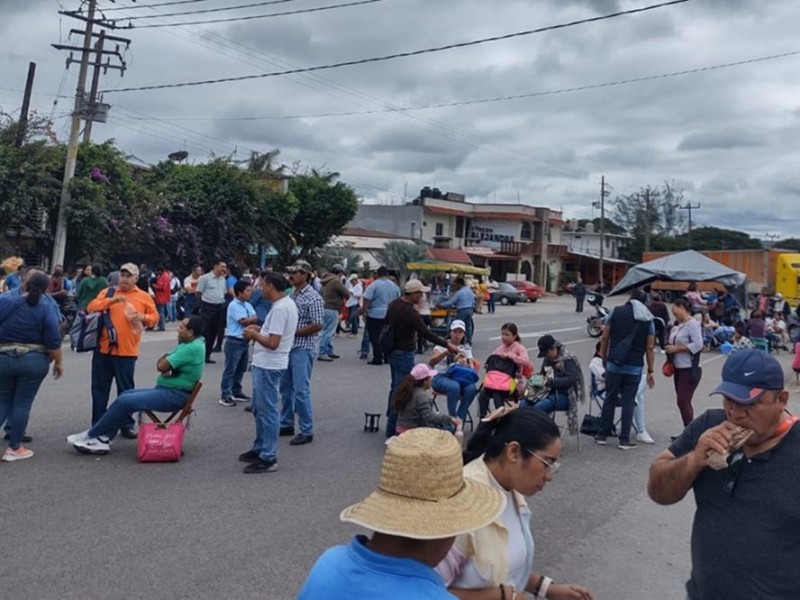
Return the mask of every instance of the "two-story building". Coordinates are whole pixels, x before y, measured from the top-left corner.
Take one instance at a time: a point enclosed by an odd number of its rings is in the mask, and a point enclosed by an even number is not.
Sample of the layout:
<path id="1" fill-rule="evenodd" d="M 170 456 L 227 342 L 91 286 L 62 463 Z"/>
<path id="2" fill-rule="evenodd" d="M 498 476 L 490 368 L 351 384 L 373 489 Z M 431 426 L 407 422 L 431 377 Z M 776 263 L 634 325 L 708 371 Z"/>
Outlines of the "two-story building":
<path id="1" fill-rule="evenodd" d="M 490 267 L 494 278 L 499 281 L 521 278 L 555 289 L 568 248 L 562 241 L 563 218 L 561 212 L 522 204 L 479 204 L 466 202 L 464 194 L 444 193 L 427 187 L 422 189 L 419 197 L 403 206 L 361 205 L 355 218 L 349 225 L 413 238 L 433 245 L 429 251 L 431 258 L 451 262 L 461 262 Z"/>
<path id="2" fill-rule="evenodd" d="M 583 227 L 579 227 L 577 220 L 569 220 L 565 224 L 562 234 L 564 243 L 569 251 L 564 264 L 564 273 L 573 281 L 579 274 L 587 285 L 593 286 L 599 282 L 600 274 L 600 250 L 602 244 L 603 252 L 603 280 L 605 284 L 613 287 L 624 275 L 631 263 L 620 258 L 620 251 L 630 243 L 631 239 L 629 235 L 609 233 L 605 232 L 601 235 L 592 222 L 586 223 Z"/>

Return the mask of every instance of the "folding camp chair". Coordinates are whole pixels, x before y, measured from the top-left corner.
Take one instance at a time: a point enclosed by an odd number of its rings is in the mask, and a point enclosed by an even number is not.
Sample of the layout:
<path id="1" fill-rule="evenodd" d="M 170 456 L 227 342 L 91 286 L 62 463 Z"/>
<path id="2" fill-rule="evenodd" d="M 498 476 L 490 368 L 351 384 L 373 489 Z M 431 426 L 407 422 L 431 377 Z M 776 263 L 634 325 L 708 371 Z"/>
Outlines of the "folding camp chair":
<path id="1" fill-rule="evenodd" d="M 169 417 L 163 420 L 158 417 L 155 413 L 149 410 L 142 411 L 140 414 L 140 423 L 141 419 L 142 413 L 146 414 L 154 423 L 161 424 L 166 424 L 171 422 L 177 416 L 176 422 L 181 422 L 187 419 L 193 411 L 193 404 L 202 387 L 202 383 L 198 381 L 188 396 L 183 408 L 181 410 L 172 412 Z"/>
<path id="2" fill-rule="evenodd" d="M 593 416 L 593 406 L 597 407 L 597 413 L 599 417 L 602 412 L 602 408 L 605 402 L 606 398 L 605 390 L 601 390 L 598 388 L 595 375 L 592 372 L 591 379 L 591 385 L 589 411 L 588 415 Z M 622 418 L 621 415 L 615 421 L 611 433 L 612 436 L 617 436 L 617 430 Z M 634 422 L 632 425 L 634 430 L 638 435 L 639 431 Z M 617 403 L 615 409 L 619 407 L 619 403 Z"/>
<path id="3" fill-rule="evenodd" d="M 474 421 L 470 411 L 468 411 L 464 421 L 464 425 L 469 424 L 470 428 L 470 431 L 474 431 Z M 434 408 L 439 412 L 439 408 L 435 398 L 440 395 L 444 396 L 446 394 L 432 390 L 433 394 L 432 399 Z M 472 362 L 472 367 L 478 372 L 480 372 L 480 364 L 477 360 L 473 359 Z M 480 383 L 476 392 L 475 398 L 477 399 L 481 391 Z M 474 405 L 474 398 L 473 403 Z"/>

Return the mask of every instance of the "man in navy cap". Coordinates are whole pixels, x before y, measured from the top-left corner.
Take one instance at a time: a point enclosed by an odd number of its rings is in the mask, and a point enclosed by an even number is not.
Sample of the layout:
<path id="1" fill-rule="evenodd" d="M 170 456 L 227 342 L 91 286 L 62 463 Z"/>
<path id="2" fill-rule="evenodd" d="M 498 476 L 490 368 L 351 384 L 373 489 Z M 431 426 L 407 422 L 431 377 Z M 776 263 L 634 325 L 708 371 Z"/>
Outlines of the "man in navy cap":
<path id="1" fill-rule="evenodd" d="M 800 427 L 795 426 L 797 419 L 786 411 L 789 394 L 784 388 L 784 375 L 778 360 L 762 350 L 744 350 L 731 355 L 723 367 L 722 381 L 712 393 L 723 396 L 723 409 L 709 410 L 691 423 L 671 446 L 657 457 L 651 466 L 648 493 L 653 500 L 662 505 L 677 504 L 692 488 L 697 506 L 691 539 L 692 573 L 686 587 L 689 600 L 749 600 L 755 598 L 786 600 L 799 598 L 800 582 L 795 570 L 800 561 L 800 481 L 796 474 L 800 458 Z"/>

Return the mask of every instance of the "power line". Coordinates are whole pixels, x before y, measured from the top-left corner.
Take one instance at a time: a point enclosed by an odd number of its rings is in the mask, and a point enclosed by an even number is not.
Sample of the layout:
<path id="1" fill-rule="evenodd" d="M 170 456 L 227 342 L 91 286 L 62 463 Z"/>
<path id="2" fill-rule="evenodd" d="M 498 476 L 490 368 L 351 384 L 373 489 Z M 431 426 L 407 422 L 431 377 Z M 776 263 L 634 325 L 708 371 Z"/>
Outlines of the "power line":
<path id="1" fill-rule="evenodd" d="M 288 70 L 242 76 L 198 81 L 135 87 L 117 89 L 112 92 L 141 91 L 184 87 L 243 81 L 317 71 L 410 57 L 425 54 L 480 45 L 487 43 L 500 41 L 596 22 L 689 2 L 691 0 L 673 0 L 671 1 L 594 17 L 518 32 L 430 48 L 381 56 L 303 68 L 297 68 Z"/>
<path id="2" fill-rule="evenodd" d="M 281 4 L 297 1 L 298 0 L 269 0 L 254 3 L 225 7 L 219 7 L 208 9 L 202 9 L 190 11 L 174 13 L 158 13 L 155 15 L 138 15 L 121 17 L 125 20 L 151 19 L 161 17 L 185 16 L 189 15 L 213 13 L 236 10 L 272 5 Z M 126 8 L 141 8 L 135 6 Z"/>
<path id="3" fill-rule="evenodd" d="M 192 4 L 209 1 L 207 0 L 176 0 L 167 2 L 150 4 L 145 4 L 134 6 L 124 6 L 107 8 L 103 9 L 103 12 L 126 10 L 142 8 L 155 8 L 178 5 Z M 117 0 L 109 0 L 113 3 Z M 131 0 L 135 2 L 137 0 Z"/>
<path id="4" fill-rule="evenodd" d="M 386 1 L 384 0 L 356 0 L 350 2 L 319 7 L 256 15 L 236 17 L 208 20 L 139 25 L 139 26 L 130 25 L 130 28 L 142 29 L 170 27 L 185 25 L 203 25 L 247 21 L 259 19 L 302 14 L 313 13 L 376 3 Z M 143 16 L 139 18 L 151 18 L 153 17 Z"/>
<path id="5" fill-rule="evenodd" d="M 434 104 L 377 109 L 361 111 L 350 111 L 309 114 L 246 116 L 238 117 L 163 117 L 171 121 L 238 121 L 283 120 L 352 116 L 434 109 L 482 104 L 570 93 L 625 85 L 642 82 L 695 74 L 800 55 L 800 51 L 792 51 L 783 53 L 691 69 L 644 76 L 623 80 L 577 86 L 519 94 Z"/>

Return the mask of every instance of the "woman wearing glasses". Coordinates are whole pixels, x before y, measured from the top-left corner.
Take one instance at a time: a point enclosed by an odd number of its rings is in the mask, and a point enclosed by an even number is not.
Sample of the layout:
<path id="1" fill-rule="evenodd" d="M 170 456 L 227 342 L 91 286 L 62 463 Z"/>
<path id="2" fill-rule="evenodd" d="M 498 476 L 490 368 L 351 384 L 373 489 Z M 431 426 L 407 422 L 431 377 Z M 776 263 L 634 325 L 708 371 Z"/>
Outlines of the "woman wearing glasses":
<path id="1" fill-rule="evenodd" d="M 532 571 L 534 559 L 534 542 L 530 527 L 531 512 L 524 498 L 541 491 L 557 469 L 562 446 L 558 428 L 546 414 L 533 410 L 516 410 L 516 405 L 500 407 L 484 420 L 471 438 L 464 454 L 464 477 L 499 489 L 506 497 L 506 508 L 497 520 L 484 528 L 458 537 L 448 555 L 437 567 L 451 594 L 463 600 L 522 600 L 524 592 L 552 600 L 594 600 L 591 592 L 582 586 L 554 583 L 550 578 Z"/>

